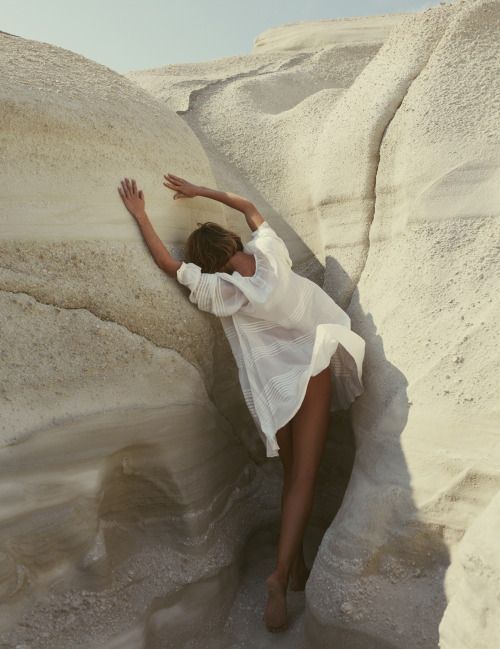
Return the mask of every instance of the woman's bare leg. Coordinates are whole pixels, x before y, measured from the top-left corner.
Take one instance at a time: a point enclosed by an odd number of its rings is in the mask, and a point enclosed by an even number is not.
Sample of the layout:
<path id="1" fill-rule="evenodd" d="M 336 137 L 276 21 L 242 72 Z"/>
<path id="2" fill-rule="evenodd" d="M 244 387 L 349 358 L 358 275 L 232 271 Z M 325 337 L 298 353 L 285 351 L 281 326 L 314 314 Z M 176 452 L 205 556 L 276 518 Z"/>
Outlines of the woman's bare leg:
<path id="1" fill-rule="evenodd" d="M 289 422 L 278 430 L 276 435 L 279 448 L 279 455 L 283 468 L 283 483 L 281 501 L 281 512 L 283 516 L 284 505 L 289 493 L 292 480 L 293 456 L 293 442 L 292 437 L 291 422 Z M 293 562 L 290 573 L 290 589 L 296 591 L 303 591 L 310 572 L 305 563 L 303 548 L 303 537 L 298 550 Z"/>
<path id="2" fill-rule="evenodd" d="M 267 579 L 268 601 L 264 617 L 268 630 L 281 630 L 286 627 L 287 616 L 286 611 L 286 591 L 293 561 L 300 547 L 308 519 L 311 512 L 315 487 L 319 465 L 323 454 L 326 442 L 330 415 L 331 381 L 330 368 L 328 367 L 317 375 L 310 379 L 303 402 L 291 422 L 292 430 L 292 449 L 293 457 L 290 484 L 284 502 L 279 539 L 277 567 Z"/>

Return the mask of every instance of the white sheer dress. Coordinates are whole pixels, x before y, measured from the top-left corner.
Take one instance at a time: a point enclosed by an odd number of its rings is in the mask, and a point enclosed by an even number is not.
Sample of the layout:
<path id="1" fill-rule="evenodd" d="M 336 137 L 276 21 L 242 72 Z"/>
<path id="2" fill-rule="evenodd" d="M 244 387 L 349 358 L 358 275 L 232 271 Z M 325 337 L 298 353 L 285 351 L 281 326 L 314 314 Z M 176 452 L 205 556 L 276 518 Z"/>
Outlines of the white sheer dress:
<path id="1" fill-rule="evenodd" d="M 219 317 L 232 350 L 238 369 L 240 383 L 245 400 L 266 449 L 266 457 L 278 456 L 276 432 L 292 418 L 302 403 L 309 379 L 329 366 L 332 378 L 332 398 L 330 410 L 346 409 L 364 390 L 362 382 L 362 367 L 365 350 L 365 340 L 351 330 L 351 319 L 321 287 L 312 281 L 295 273 L 291 268 L 292 264 L 286 244 L 265 220 L 252 234 L 251 238 L 244 246 L 244 252 L 255 255 L 256 267 L 254 275 L 248 278 L 235 271 L 231 274 L 225 272 L 203 273 L 200 267 L 193 263 L 182 262 L 177 272 L 177 280 L 190 289 L 189 299 L 201 309 Z"/>

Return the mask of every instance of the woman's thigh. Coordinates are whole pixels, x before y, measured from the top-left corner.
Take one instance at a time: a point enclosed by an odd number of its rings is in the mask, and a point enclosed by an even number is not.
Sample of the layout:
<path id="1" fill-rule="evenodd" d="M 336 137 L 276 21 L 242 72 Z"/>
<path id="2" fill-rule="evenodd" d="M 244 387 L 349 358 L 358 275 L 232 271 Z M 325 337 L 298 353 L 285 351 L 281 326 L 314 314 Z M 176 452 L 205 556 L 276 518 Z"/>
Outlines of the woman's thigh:
<path id="1" fill-rule="evenodd" d="M 293 462 L 292 432 L 291 427 L 291 421 L 281 428 L 277 430 L 276 437 L 279 448 L 278 454 L 282 463 L 285 474 L 285 476 L 291 473 Z"/>
<path id="2" fill-rule="evenodd" d="M 330 419 L 330 407 L 332 386 L 330 368 L 328 367 L 318 374 L 310 378 L 304 399 L 299 409 L 291 421 L 292 429 L 292 454 L 296 460 L 293 465 L 294 477 L 301 479 L 314 480 L 325 448 Z"/>

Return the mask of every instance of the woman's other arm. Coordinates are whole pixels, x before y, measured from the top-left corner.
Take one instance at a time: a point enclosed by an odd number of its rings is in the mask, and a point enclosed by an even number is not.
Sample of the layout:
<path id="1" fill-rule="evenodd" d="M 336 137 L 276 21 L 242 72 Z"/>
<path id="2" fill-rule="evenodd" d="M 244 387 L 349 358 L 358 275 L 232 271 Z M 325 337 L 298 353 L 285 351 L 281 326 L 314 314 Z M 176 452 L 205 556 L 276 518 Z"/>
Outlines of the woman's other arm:
<path id="1" fill-rule="evenodd" d="M 207 197 L 225 204 L 243 213 L 250 229 L 254 231 L 263 223 L 264 219 L 252 202 L 245 198 L 234 193 L 221 191 L 202 186 L 195 185 L 173 174 L 169 174 L 164 176 L 166 180 L 163 184 L 167 187 L 176 191 L 176 194 L 172 198 L 177 199 L 198 196 Z"/>
<path id="2" fill-rule="evenodd" d="M 144 239 L 157 265 L 170 276 L 175 278 L 178 269 L 182 263 L 172 257 L 156 233 L 146 213 L 144 196 L 142 190 L 138 190 L 134 179 L 130 180 L 126 178 L 121 183 L 122 187 L 118 191 L 127 209 L 135 219 L 140 229 Z"/>
<path id="3" fill-rule="evenodd" d="M 144 239 L 157 265 L 170 276 L 176 278 L 176 274 L 182 262 L 173 258 L 165 247 L 155 231 L 145 211 L 136 217 L 136 221 L 140 229 Z"/>

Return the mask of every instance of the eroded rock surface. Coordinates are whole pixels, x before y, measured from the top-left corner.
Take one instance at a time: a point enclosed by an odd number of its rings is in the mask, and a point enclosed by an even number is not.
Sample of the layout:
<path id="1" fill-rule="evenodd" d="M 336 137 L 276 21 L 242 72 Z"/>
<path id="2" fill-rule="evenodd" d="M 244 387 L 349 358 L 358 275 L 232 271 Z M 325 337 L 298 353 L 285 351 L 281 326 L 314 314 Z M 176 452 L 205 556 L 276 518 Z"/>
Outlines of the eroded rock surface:
<path id="1" fill-rule="evenodd" d="M 173 202 L 161 182 L 168 161 L 176 160 L 176 170 L 214 184 L 209 162 L 197 138 L 183 120 L 125 78 L 74 53 L 42 43 L 1 34 L 2 238 L 0 256 L 1 389 L 0 398 L 0 628 L 6 647 L 22 643 L 35 647 L 101 646 L 111 637 L 123 635 L 125 644 L 136 646 L 130 638 L 144 634 L 152 602 L 203 578 L 224 582 L 220 604 L 237 588 L 236 558 L 248 532 L 269 519 L 269 512 L 255 504 L 266 487 L 258 465 L 265 455 L 254 435 L 238 384 L 232 357 L 218 322 L 188 302 L 186 290 L 156 267 L 116 189 L 124 175 L 142 180 L 150 217 L 172 251 L 182 256 L 182 242 L 200 213 L 200 203 L 194 200 L 189 210 Z M 203 207 L 203 215 L 225 224 L 225 215 L 214 202 Z"/>
<path id="2" fill-rule="evenodd" d="M 456 544 L 499 489 L 500 469 L 497 375 L 499 368 L 498 307 L 500 163 L 497 121 L 500 6 L 496 1 L 458 3 L 411 17 L 396 29 L 342 100 L 346 116 L 366 97 L 371 110 L 359 131 L 371 131 L 372 181 L 365 184 L 367 203 L 364 220 L 366 258 L 348 309 L 357 329 L 367 342 L 366 393 L 353 405 L 352 414 L 357 450 L 352 477 L 341 509 L 323 540 L 308 587 L 308 629 L 317 646 L 332 646 L 336 640 L 346 647 L 365 647 L 367 636 L 374 636 L 382 647 L 435 647 L 438 643 L 438 627 L 449 601 L 456 612 L 457 602 L 453 586 L 445 588 L 444 577 Z M 369 178 L 366 147 L 358 148 L 363 154 L 345 163 L 351 179 L 337 175 L 339 187 Z M 400 94 L 376 132 L 374 122 L 386 108 L 385 96 L 396 97 L 396 88 Z M 493 624 L 475 646 L 487 647 L 494 645 Z M 331 160 L 347 158 L 332 145 Z M 338 262 L 334 236 L 332 252 L 334 267 Z M 488 605 L 499 614 L 498 602 L 491 598 Z M 322 165 L 330 173 L 332 165 Z"/>
<path id="3" fill-rule="evenodd" d="M 171 252 L 182 257 L 182 242 L 198 220 L 215 220 L 249 237 L 242 216 L 207 199 L 174 202 L 160 181 L 167 171 L 249 196 L 287 243 L 296 269 L 321 284 L 351 316 L 354 329 L 366 339 L 365 392 L 347 413 L 337 413 L 322 466 L 307 550 L 313 568 L 305 594 L 305 640 L 303 624 L 304 594 L 291 595 L 288 647 L 402 648 L 489 649 L 497 635 L 499 571 L 494 555 L 500 473 L 497 381 L 499 224 L 498 59 L 499 4 L 490 0 L 468 0 L 414 14 L 287 25 L 262 33 L 247 56 L 119 74 L 64 49 L 0 33 L 2 129 L 2 238 L 0 252 L 1 367 L 0 372 L 0 642 L 40 649 L 133 649 L 261 647 L 276 640 L 261 625 L 264 571 L 272 567 L 279 514 L 280 462 L 267 461 L 243 401 L 232 357 L 218 321 L 189 303 L 185 289 L 157 268 L 115 189 L 123 176 L 136 177 L 145 191 L 148 214 Z"/>
<path id="4" fill-rule="evenodd" d="M 337 65 L 340 42 L 318 50 L 302 46 L 299 24 L 266 34 L 255 53 L 302 53 L 300 65 L 252 78 L 234 79 L 195 93 L 185 117 L 203 142 L 222 187 L 237 177 L 292 249 L 295 268 L 322 282 L 327 291 L 350 312 L 355 327 L 369 342 L 366 367 L 367 391 L 351 410 L 357 448 L 353 475 L 341 510 L 323 540 L 307 590 L 307 635 L 311 646 L 435 647 L 438 643 L 438 627 L 451 595 L 444 586 L 451 555 L 468 526 L 499 488 L 498 409 L 494 378 L 498 373 L 495 293 L 498 289 L 498 98 L 498 2 L 478 1 L 445 5 L 402 18 L 375 55 L 356 69 L 360 49 L 352 42 L 342 51 L 344 67 Z M 321 62 L 329 60 L 328 85 L 312 90 Z M 304 90 L 299 73 L 308 66 L 311 71 L 307 97 L 297 100 Z M 135 79 L 158 96 L 146 76 Z M 230 124 L 218 106 L 232 106 Z M 286 79 L 295 86 L 288 94 L 282 90 Z M 351 77 L 342 77 L 348 67 Z"/>

